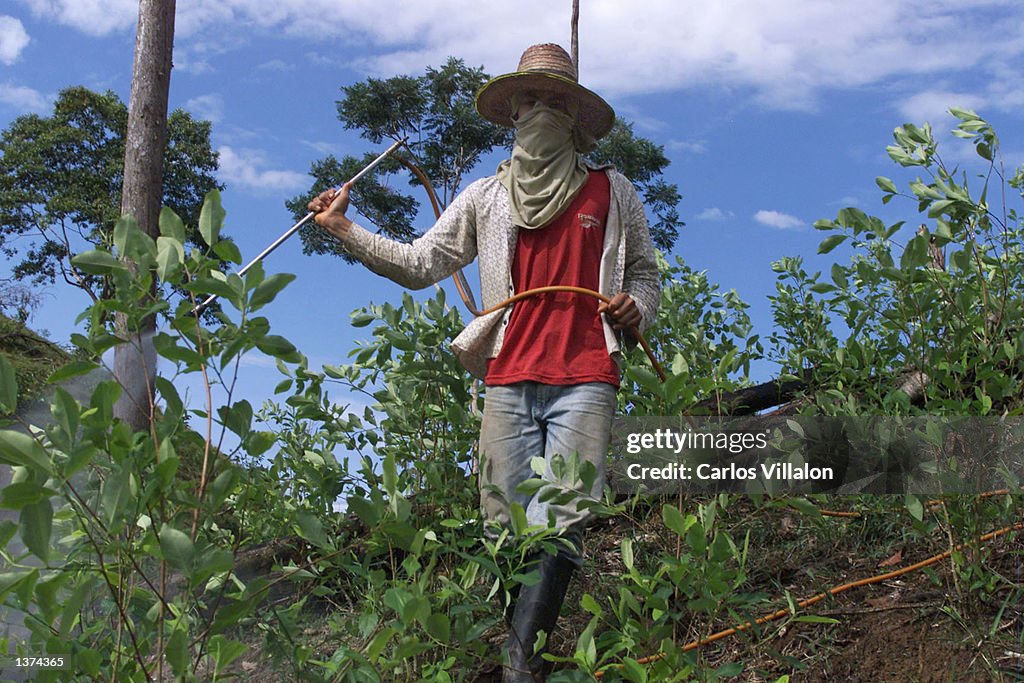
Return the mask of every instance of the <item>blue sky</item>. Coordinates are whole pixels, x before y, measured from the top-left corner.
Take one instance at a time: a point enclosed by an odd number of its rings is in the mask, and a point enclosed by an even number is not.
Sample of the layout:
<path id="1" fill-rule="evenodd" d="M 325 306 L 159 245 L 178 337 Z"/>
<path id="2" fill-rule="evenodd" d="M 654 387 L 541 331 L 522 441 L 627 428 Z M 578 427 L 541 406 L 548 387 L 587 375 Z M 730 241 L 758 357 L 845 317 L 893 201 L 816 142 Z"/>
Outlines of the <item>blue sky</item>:
<path id="1" fill-rule="evenodd" d="M 855 205 L 888 221 L 917 220 L 913 202 L 898 200 L 883 208 L 874 178 L 880 175 L 909 180 L 884 154 L 894 128 L 904 122 L 931 122 L 944 143 L 945 157 L 973 169 L 969 146 L 952 144 L 950 106 L 973 108 L 997 126 L 1008 168 L 1024 163 L 1024 4 L 1011 0 L 722 1 L 670 0 L 631 2 L 585 0 L 580 23 L 580 81 L 602 94 L 643 135 L 662 145 L 672 162 L 666 174 L 685 196 L 679 210 L 686 223 L 675 251 L 725 289 L 736 289 L 749 304 L 758 331 L 764 338 L 772 331 L 768 296 L 775 288 L 770 263 L 784 255 L 801 255 L 817 270 L 831 263 L 814 255 L 822 235 L 810 225 Z M 524 0 L 517 3 L 301 0 L 179 0 L 170 104 L 213 122 L 213 144 L 219 151 L 227 226 L 247 261 L 291 225 L 284 201 L 309 187 L 309 163 L 328 154 L 358 154 L 375 149 L 336 121 L 339 87 L 373 76 L 420 73 L 454 55 L 495 74 L 513 70 L 524 47 L 541 41 L 568 44 L 570 1 Z M 75 84 L 128 97 L 137 11 L 135 0 L 6 0 L 0 7 L 0 127 L 25 113 L 49 114 L 58 90 Z M 400 287 L 331 257 L 303 257 L 297 238 L 268 258 L 267 270 L 297 273 L 298 278 L 267 311 L 276 332 L 293 340 L 314 365 L 340 362 L 366 330 L 349 327 L 348 313 L 365 304 L 400 300 Z M 64 287 L 54 286 L 31 323 L 61 342 L 73 331 L 73 317 L 87 302 Z M 280 378 L 272 365 L 253 355 L 245 361 L 241 391 L 258 405 Z M 493 172 L 495 157 L 474 170 L 473 178 Z M 767 379 L 773 369 L 765 364 L 754 379 Z"/>

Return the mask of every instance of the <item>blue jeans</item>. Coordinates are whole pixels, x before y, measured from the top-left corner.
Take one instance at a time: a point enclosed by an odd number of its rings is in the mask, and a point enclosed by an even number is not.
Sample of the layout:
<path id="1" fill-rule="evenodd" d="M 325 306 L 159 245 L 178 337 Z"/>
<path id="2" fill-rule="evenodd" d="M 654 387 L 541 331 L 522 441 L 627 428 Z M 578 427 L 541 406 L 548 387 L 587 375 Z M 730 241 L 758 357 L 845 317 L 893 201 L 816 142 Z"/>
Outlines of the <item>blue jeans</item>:
<path id="1" fill-rule="evenodd" d="M 562 489 L 574 489 L 584 498 L 601 500 L 611 423 L 616 403 L 616 387 L 606 383 L 591 383 L 567 386 L 546 385 L 533 382 L 522 382 L 517 384 L 487 387 L 480 438 L 481 466 L 480 471 L 481 505 L 485 519 L 509 525 L 511 504 L 516 501 L 524 508 L 528 525 L 551 525 L 567 534 L 580 548 L 581 530 L 590 511 L 578 508 L 577 501 L 566 503 L 539 500 L 539 495 L 528 495 L 515 491 L 519 484 L 536 476 L 531 467 L 531 458 L 543 457 L 547 464 L 543 479 Z M 590 462 L 596 470 L 596 476 L 590 490 L 583 490 L 582 482 L 560 480 L 551 469 L 552 457 L 560 454 L 567 462 L 572 454 L 577 454 L 580 462 Z"/>

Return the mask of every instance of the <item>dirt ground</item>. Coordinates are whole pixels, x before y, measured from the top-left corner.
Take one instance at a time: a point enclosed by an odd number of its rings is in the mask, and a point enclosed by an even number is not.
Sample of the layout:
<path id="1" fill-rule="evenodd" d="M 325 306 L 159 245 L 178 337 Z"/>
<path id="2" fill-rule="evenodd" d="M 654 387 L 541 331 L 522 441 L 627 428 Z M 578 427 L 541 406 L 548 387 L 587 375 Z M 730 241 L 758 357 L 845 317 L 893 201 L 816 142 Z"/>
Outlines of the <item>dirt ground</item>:
<path id="1" fill-rule="evenodd" d="M 757 636 L 733 636 L 700 649 L 699 661 L 712 668 L 733 662 L 744 662 L 744 673 L 728 680 L 772 683 L 786 673 L 794 683 L 930 683 L 1024 681 L 1024 606 L 1019 599 L 1024 578 L 1024 538 L 1017 536 L 992 542 L 986 563 L 1006 580 L 1008 587 L 983 601 L 953 579 L 950 561 L 873 585 L 855 588 L 830 598 L 800 612 L 837 620 L 836 624 L 796 623 L 766 625 Z M 861 540 L 807 539 L 804 531 L 790 527 L 787 514 L 779 514 L 773 522 L 776 542 L 763 553 L 760 566 L 750 573 L 771 576 L 796 598 L 804 598 L 845 583 L 892 571 L 942 551 L 943 546 L 879 545 L 866 552 Z M 591 534 L 592 544 L 598 547 L 586 582 L 598 582 L 618 563 L 617 546 L 627 528 L 617 521 Z M 733 624 L 697 625 L 693 627 L 698 638 Z M 573 619 L 573 633 L 583 629 L 587 619 Z M 565 634 L 564 648 L 571 648 L 573 635 Z M 766 585 L 755 586 L 771 595 L 780 596 Z M 779 596 L 774 608 L 785 608 L 786 602 Z"/>
<path id="2" fill-rule="evenodd" d="M 763 626 L 757 632 L 732 636 L 697 650 L 697 661 L 706 671 L 735 662 L 743 663 L 743 673 L 722 681 L 772 683 L 785 674 L 792 683 L 967 683 L 1024 681 L 1024 607 L 1019 600 L 1024 582 L 1024 537 L 1003 537 L 989 546 L 986 564 L 1004 578 L 1004 586 L 982 600 L 954 580 L 949 561 L 877 584 L 855 588 L 805 609 L 800 613 L 830 618 L 838 623 L 800 623 L 784 619 Z M 786 607 L 783 590 L 801 599 L 841 584 L 897 569 L 944 550 L 941 538 L 928 547 L 898 540 L 879 545 L 851 521 L 831 535 L 811 535 L 786 513 L 761 509 L 741 523 L 753 526 L 762 549 L 749 568 L 750 579 L 744 590 L 761 592 L 772 597 L 765 612 Z M 609 577 L 622 571 L 619 547 L 624 534 L 640 540 L 665 531 L 653 516 L 644 523 L 621 519 L 601 521 L 588 535 L 587 564 L 572 584 L 557 634 L 551 639 L 554 652 L 569 654 L 590 617 L 578 606 L 584 592 L 599 596 Z M 274 667 L 261 653 L 256 637 L 251 650 L 241 659 L 240 671 L 249 683 L 291 680 L 290 674 Z M 484 636 L 496 661 L 481 662 L 470 678 L 478 683 L 501 681 L 496 659 L 505 635 L 498 626 Z M 314 624 L 326 622 L 328 615 L 312 616 L 305 636 L 329 651 L 333 646 L 327 632 Z M 689 624 L 689 635 L 696 640 L 735 623 L 699 623 Z"/>

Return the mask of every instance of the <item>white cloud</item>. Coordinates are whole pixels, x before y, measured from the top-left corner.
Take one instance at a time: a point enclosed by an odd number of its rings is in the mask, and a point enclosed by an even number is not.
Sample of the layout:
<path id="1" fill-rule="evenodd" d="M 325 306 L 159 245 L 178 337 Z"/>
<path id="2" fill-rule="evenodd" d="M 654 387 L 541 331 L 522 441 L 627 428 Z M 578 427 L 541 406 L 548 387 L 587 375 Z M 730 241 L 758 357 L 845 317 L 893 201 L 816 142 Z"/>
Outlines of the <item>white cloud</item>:
<path id="1" fill-rule="evenodd" d="M 812 109 L 828 90 L 857 88 L 895 79 L 932 79 L 970 73 L 974 82 L 1020 83 L 1024 48 L 1024 3 L 1007 0 L 882 0 L 789 0 L 785 3 L 768 3 L 763 0 L 648 0 L 639 4 L 610 0 L 590 0 L 580 16 L 581 80 L 613 101 L 631 95 L 678 91 L 695 86 L 746 89 L 761 105 L 784 109 Z M 556 8 L 547 0 L 521 0 L 515 3 L 481 3 L 474 0 L 441 0 L 413 3 L 396 0 L 348 0 L 340 12 L 338 0 L 224 0 L 177 0 L 176 32 L 187 50 L 188 45 L 216 46 L 228 41 L 250 41 L 268 33 L 320 44 L 314 49 L 373 76 L 417 72 L 454 54 L 495 74 L 513 69 L 524 46 L 545 41 L 569 43 L 569 4 Z M 136 0 L 24 0 L 40 18 L 50 18 L 95 35 L 133 30 L 137 8 Z"/>
<path id="2" fill-rule="evenodd" d="M 759 210 L 753 217 L 755 221 L 764 225 L 775 228 L 785 230 L 799 229 L 805 226 L 805 223 L 795 216 L 772 210 Z"/>
<path id="3" fill-rule="evenodd" d="M 38 19 L 52 19 L 61 24 L 73 27 L 91 36 L 104 36 L 116 31 L 136 28 L 138 17 L 138 0 L 22 0 Z"/>
<path id="4" fill-rule="evenodd" d="M 243 367 L 247 367 L 267 369 L 277 369 L 277 363 L 276 359 L 258 352 L 250 352 L 241 356 L 239 364 Z"/>
<path id="5" fill-rule="evenodd" d="M 704 221 L 722 221 L 734 217 L 734 213 L 730 211 L 724 211 L 717 207 L 706 208 L 694 218 L 695 220 Z"/>
<path id="6" fill-rule="evenodd" d="M 218 94 L 206 94 L 189 99 L 184 106 L 190 111 L 199 118 L 208 120 L 214 123 L 218 123 L 222 121 L 224 116 L 224 101 L 222 96 Z"/>
<path id="7" fill-rule="evenodd" d="M 336 142 L 305 140 L 300 140 L 300 144 L 301 144 L 317 152 L 322 156 L 330 155 L 341 156 L 341 148 Z"/>
<path id="8" fill-rule="evenodd" d="M 301 189 L 308 184 L 308 177 L 301 173 L 285 170 L 269 170 L 264 168 L 268 163 L 263 153 L 257 150 L 247 149 L 236 150 L 227 146 L 222 146 L 218 149 L 219 157 L 219 175 L 230 186 L 235 186 L 257 192 L 277 192 Z"/>
<path id="9" fill-rule="evenodd" d="M 17 61 L 22 51 L 30 42 L 30 38 L 21 21 L 11 16 L 0 15 L 0 62 L 10 65 Z"/>
<path id="10" fill-rule="evenodd" d="M 984 96 L 947 90 L 930 90 L 920 92 L 898 103 L 898 110 L 907 122 L 918 124 L 926 122 L 936 124 L 941 120 L 952 117 L 947 111 L 952 107 L 979 110 L 985 108 L 988 102 Z"/>
<path id="11" fill-rule="evenodd" d="M 176 51 L 174 58 L 174 68 L 176 72 L 188 73 L 197 76 L 212 73 L 214 69 L 209 60 L 205 57 L 199 56 L 186 50 Z"/>
<path id="12" fill-rule="evenodd" d="M 279 59 L 273 59 L 261 64 L 256 67 L 256 71 L 285 72 L 294 71 L 295 67 L 294 65 Z"/>
<path id="13" fill-rule="evenodd" d="M 41 113 L 49 108 L 51 104 L 51 98 L 32 88 L 12 85 L 8 83 L 0 83 L 0 102 L 20 111 L 36 113 Z"/>
<path id="14" fill-rule="evenodd" d="M 707 142 L 703 140 L 678 140 L 672 139 L 665 145 L 671 150 L 696 155 L 704 154 L 708 151 Z"/>

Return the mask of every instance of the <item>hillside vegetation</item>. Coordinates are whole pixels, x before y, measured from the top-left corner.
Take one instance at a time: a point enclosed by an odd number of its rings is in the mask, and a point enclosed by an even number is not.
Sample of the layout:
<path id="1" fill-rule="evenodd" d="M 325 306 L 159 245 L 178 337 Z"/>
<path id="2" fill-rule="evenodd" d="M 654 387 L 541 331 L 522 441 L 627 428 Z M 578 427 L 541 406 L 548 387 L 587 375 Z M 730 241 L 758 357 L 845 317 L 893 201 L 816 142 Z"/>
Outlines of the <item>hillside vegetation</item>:
<path id="1" fill-rule="evenodd" d="M 441 290 L 432 298 L 366 306 L 351 319 L 369 335 L 342 363 L 315 368 L 260 312 L 294 277 L 253 268 L 243 277 L 222 274 L 220 259 L 240 263 L 236 247 L 218 236 L 224 215 L 217 192 L 209 194 L 197 226 L 206 246 L 186 251 L 182 221 L 165 210 L 156 241 L 125 219 L 113 230 L 114 246 L 77 255 L 74 266 L 109 283 L 114 296 L 90 307 L 90 334 L 74 338 L 82 358 L 53 373 L 54 383 L 89 372 L 120 339 L 107 325 L 114 312 L 126 314 L 129 330 L 150 313 L 162 316 L 155 347 L 170 369 L 157 378 L 157 405 L 148 431 L 133 433 L 111 417 L 118 384 L 101 381 L 86 405 L 55 388 L 51 422 L 37 435 L 0 431 L 0 459 L 14 467 L 1 501 L 19 520 L 0 523 L 6 546 L 0 593 L 6 609 L 24 613 L 29 639 L 8 645 L 23 653 L 67 657 L 67 671 L 38 671 L 37 680 L 148 680 L 495 681 L 503 609 L 515 585 L 532 580 L 526 557 L 558 542 L 549 528 L 527 526 L 521 509 L 498 537 L 484 535 L 474 472 L 481 397 L 444 346 L 464 324 Z M 997 472 L 973 450 L 945 451 L 941 470 L 891 465 L 891 449 L 863 454 L 859 467 L 892 475 L 879 494 L 833 495 L 794 489 L 770 495 L 733 492 L 613 493 L 588 502 L 597 518 L 587 543 L 587 562 L 566 603 L 564 628 L 551 637 L 558 668 L 549 681 L 966 681 L 1015 680 L 1023 661 L 1018 480 L 1012 468 Z M 808 272 L 797 255 L 776 263 L 775 329 L 764 338 L 752 328 L 744 302 L 680 260 L 662 262 L 663 301 L 651 339 L 671 375 L 660 384 L 639 350 L 631 351 L 620 392 L 621 413 L 636 418 L 749 412 L 749 364 L 764 357 L 779 363 L 776 404 L 800 426 L 813 417 L 885 417 L 910 435 L 914 418 L 972 416 L 1000 425 L 1013 448 L 1024 395 L 1021 382 L 1022 237 L 1017 215 L 1024 171 L 1004 172 L 994 130 L 972 112 L 956 111 L 959 138 L 989 164 L 987 174 L 971 178 L 943 163 L 929 127 L 902 126 L 888 152 L 895 162 L 920 174 L 903 192 L 892 179 L 877 178 L 884 200 L 908 200 L 921 216 L 893 226 L 852 207 L 819 224 L 822 253 L 844 254 L 825 275 Z M 273 399 L 258 406 L 232 395 L 238 362 L 248 352 L 274 357 L 283 376 Z M 1002 489 L 981 497 L 963 486 L 939 498 L 915 493 L 917 483 L 951 485 L 978 471 L 992 475 Z M 184 405 L 177 379 L 190 372 L 226 394 L 222 405 Z M 801 599 L 938 555 L 930 566 L 800 606 Z M 209 293 L 220 296 L 225 309 L 209 325 L 190 314 Z M 2 403 L 12 406 L 23 377 L 3 362 Z M 153 278 L 191 297 L 171 303 L 153 294 Z M 552 497 L 577 497 L 537 479 L 523 485 Z M 355 411 L 329 397 L 344 396 L 373 408 Z M 741 630 L 704 644 L 711 635 L 738 625 Z"/>

